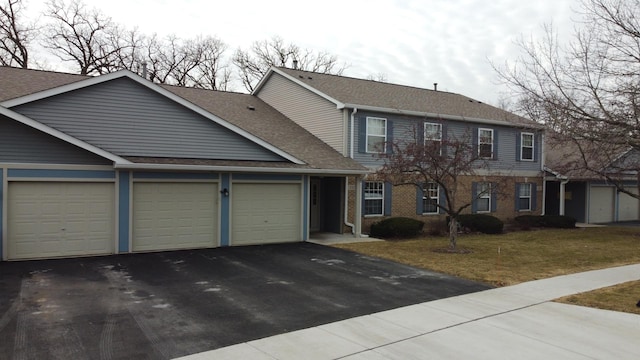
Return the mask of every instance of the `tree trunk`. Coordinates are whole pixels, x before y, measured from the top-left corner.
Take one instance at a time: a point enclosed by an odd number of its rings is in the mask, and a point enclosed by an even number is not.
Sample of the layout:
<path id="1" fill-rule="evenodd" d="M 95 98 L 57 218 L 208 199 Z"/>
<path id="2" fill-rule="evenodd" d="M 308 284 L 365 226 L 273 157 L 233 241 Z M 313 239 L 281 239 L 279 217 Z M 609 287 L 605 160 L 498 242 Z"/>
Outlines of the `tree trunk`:
<path id="1" fill-rule="evenodd" d="M 450 217 L 449 226 L 449 241 L 450 239 L 449 247 L 451 250 L 455 250 L 457 245 L 457 244 L 458 222 L 456 217 Z"/>

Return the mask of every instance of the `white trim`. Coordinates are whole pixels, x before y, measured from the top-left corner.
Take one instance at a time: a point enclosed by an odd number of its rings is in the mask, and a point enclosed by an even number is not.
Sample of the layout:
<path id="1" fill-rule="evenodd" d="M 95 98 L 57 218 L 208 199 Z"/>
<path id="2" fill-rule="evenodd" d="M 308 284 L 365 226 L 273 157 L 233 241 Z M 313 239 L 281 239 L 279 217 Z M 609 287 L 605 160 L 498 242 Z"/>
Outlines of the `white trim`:
<path id="1" fill-rule="evenodd" d="M 152 178 L 144 178 L 140 179 L 136 178 L 132 180 L 135 183 L 220 183 L 220 179 L 188 179 L 184 178 L 172 179 L 160 178 L 156 179 Z"/>
<path id="2" fill-rule="evenodd" d="M 520 135 L 520 161 L 524 161 L 533 162 L 535 158 L 535 134 L 530 132 L 521 132 Z M 524 136 L 527 135 L 531 136 L 531 139 L 532 143 L 530 147 L 531 149 L 531 159 L 525 159 L 523 156 L 523 151 L 525 147 L 524 144 Z"/>
<path id="3" fill-rule="evenodd" d="M 495 142 L 494 129 L 488 128 L 478 128 L 477 136 L 478 148 L 478 157 L 481 159 L 494 159 L 494 152 Z M 481 143 L 481 135 L 480 135 L 482 131 L 490 131 L 491 135 L 491 152 L 490 156 L 486 157 L 481 156 L 481 145 L 485 144 L 486 146 L 486 143 Z"/>
<path id="4" fill-rule="evenodd" d="M 424 200 L 427 199 L 435 199 L 429 195 L 428 187 L 423 187 L 422 192 L 423 190 L 423 195 L 422 199 L 423 203 L 423 209 L 422 214 L 425 215 L 439 215 L 440 213 L 440 207 L 436 206 L 436 211 L 434 212 L 426 212 L 424 206 Z M 436 204 L 439 205 L 440 203 L 440 185 L 435 182 L 431 181 L 432 182 L 428 182 L 424 185 L 435 184 L 436 186 L 437 196 L 435 197 L 436 201 Z"/>
<path id="5" fill-rule="evenodd" d="M 479 203 L 477 203 L 476 208 L 476 213 L 491 213 L 492 205 L 492 187 L 490 182 L 478 182 L 477 188 L 478 187 L 479 188 L 485 184 L 489 187 L 488 188 L 487 191 L 479 191 L 475 196 L 477 201 L 481 199 L 487 199 L 488 201 L 488 210 L 479 210 L 478 207 Z M 480 190 L 482 189 L 477 189 Z"/>
<path id="6" fill-rule="evenodd" d="M 363 187 L 363 192 L 366 193 L 366 184 L 369 183 L 379 183 L 381 186 L 381 193 L 380 198 L 376 197 L 377 198 L 371 198 L 367 199 L 365 196 L 364 200 L 365 204 L 365 210 L 366 208 L 366 201 L 369 200 L 381 200 L 381 211 L 380 213 L 368 214 L 363 215 L 366 217 L 377 217 L 384 216 L 385 204 L 385 185 L 383 181 L 373 180 L 368 180 L 370 181 L 365 181 L 365 183 Z M 377 194 L 377 190 L 376 188 L 376 192 Z"/>
<path id="7" fill-rule="evenodd" d="M 11 177 L 7 179 L 12 182 L 82 182 L 105 183 L 115 183 L 115 179 L 105 178 L 75 178 L 53 177 Z"/>
<path id="8" fill-rule="evenodd" d="M 115 164 L 113 168 L 121 170 L 167 170 L 190 171 L 225 172 L 229 173 L 233 172 L 252 173 L 276 173 L 299 174 L 325 174 L 348 175 L 363 175 L 371 172 L 368 170 L 350 170 L 328 169 L 291 168 L 246 167 L 240 166 L 224 166 L 202 165 L 157 164 L 136 163 L 131 163 L 127 164 Z"/>
<path id="9" fill-rule="evenodd" d="M 4 108 L 4 103 L 0 108 L 0 114 L 35 129 L 50 135 L 66 142 L 72 144 L 97 155 L 117 163 L 121 163 L 125 164 L 130 163 L 128 160 L 94 146 L 83 141 L 52 128 L 9 109 Z"/>
<path id="10" fill-rule="evenodd" d="M 304 162 L 242 129 L 192 103 L 162 87 L 147 80 L 128 70 L 121 70 L 116 72 L 90 78 L 25 96 L 13 99 L 0 103 L 0 106 L 7 107 L 11 107 L 16 106 L 57 95 L 71 91 L 80 89 L 120 78 L 128 78 L 149 89 L 185 107 L 239 135 L 288 160 L 297 164 L 304 164 Z"/>
<path id="11" fill-rule="evenodd" d="M 440 155 L 442 155 L 442 145 L 443 135 L 442 124 L 440 123 L 425 121 L 423 124 L 423 145 L 426 145 L 427 141 L 436 141 L 440 143 L 439 152 Z M 431 126 L 436 125 L 439 129 L 438 133 L 439 135 L 439 139 L 427 138 L 427 125 Z"/>
<path id="12" fill-rule="evenodd" d="M 120 235 L 119 231 L 120 223 L 119 219 L 120 191 L 120 179 L 119 172 L 115 172 L 114 191 L 114 226 L 115 224 L 113 240 L 114 241 L 113 254 L 119 254 L 119 243 Z"/>
<path id="13" fill-rule="evenodd" d="M 367 116 L 365 120 L 365 152 L 372 154 L 382 154 L 386 153 L 387 149 L 388 127 L 388 122 L 387 118 L 377 117 L 371 116 Z M 369 120 L 380 120 L 384 121 L 384 135 L 372 134 L 369 133 Z M 368 140 L 369 136 L 380 138 L 381 137 L 384 139 L 383 144 L 383 151 L 373 151 L 368 148 L 369 144 Z"/>

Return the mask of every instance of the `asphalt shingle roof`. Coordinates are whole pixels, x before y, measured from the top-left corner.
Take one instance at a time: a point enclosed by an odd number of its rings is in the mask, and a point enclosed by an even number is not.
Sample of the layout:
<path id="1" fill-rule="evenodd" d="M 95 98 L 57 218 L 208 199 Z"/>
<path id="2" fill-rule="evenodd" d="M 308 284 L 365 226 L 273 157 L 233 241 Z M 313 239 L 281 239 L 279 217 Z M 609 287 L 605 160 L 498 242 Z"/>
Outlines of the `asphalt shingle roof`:
<path id="1" fill-rule="evenodd" d="M 207 161 L 186 159 L 165 159 L 133 158 L 129 159 L 135 162 L 200 165 L 249 166 L 341 170 L 360 172 L 365 172 L 367 169 L 352 159 L 345 157 L 254 95 L 161 85 L 166 90 L 240 128 L 302 161 L 305 165 L 286 163 L 233 162 L 216 160 Z M 90 78 L 80 75 L 5 67 L 0 67 L 0 101 L 6 101 Z"/>
<path id="2" fill-rule="evenodd" d="M 383 82 L 333 75 L 283 68 L 277 69 L 345 104 L 376 107 L 398 110 L 410 111 L 492 120 L 506 121 L 518 125 L 524 126 L 541 127 L 537 123 L 509 112 L 462 95 L 449 92 L 432 90 Z"/>

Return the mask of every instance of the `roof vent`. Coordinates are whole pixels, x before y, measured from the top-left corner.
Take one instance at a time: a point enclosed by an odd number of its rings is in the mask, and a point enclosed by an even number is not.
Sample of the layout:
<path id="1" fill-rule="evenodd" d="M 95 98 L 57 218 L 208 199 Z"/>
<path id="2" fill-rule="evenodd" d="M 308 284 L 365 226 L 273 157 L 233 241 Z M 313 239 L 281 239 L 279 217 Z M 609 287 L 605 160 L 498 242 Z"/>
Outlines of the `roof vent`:
<path id="1" fill-rule="evenodd" d="M 299 60 L 295 59 L 293 61 L 293 69 L 297 70 L 298 68 L 298 61 Z"/>
<path id="2" fill-rule="evenodd" d="M 308 79 L 310 80 L 314 79 L 310 76 L 308 76 Z"/>
<path id="3" fill-rule="evenodd" d="M 251 111 L 255 111 L 255 107 L 251 105 L 249 105 L 248 104 L 247 109 Z"/>
<path id="4" fill-rule="evenodd" d="M 438 91 L 437 90 L 438 83 L 433 83 L 434 89 L 434 91 Z"/>
<path id="5" fill-rule="evenodd" d="M 304 76 L 303 75 L 299 75 L 299 78 L 304 79 Z"/>

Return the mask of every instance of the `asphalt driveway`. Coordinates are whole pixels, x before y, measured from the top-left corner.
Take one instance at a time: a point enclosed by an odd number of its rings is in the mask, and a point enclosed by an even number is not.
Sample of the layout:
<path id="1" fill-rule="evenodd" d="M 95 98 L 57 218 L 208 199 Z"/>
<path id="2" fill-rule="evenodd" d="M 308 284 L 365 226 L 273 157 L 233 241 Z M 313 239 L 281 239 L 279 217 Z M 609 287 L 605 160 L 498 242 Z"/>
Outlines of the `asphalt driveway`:
<path id="1" fill-rule="evenodd" d="M 227 248 L 86 258 L 0 263 L 0 355 L 15 359 L 168 359 L 273 335 L 426 301 L 487 289 L 485 285 L 329 247 L 307 243 Z"/>

